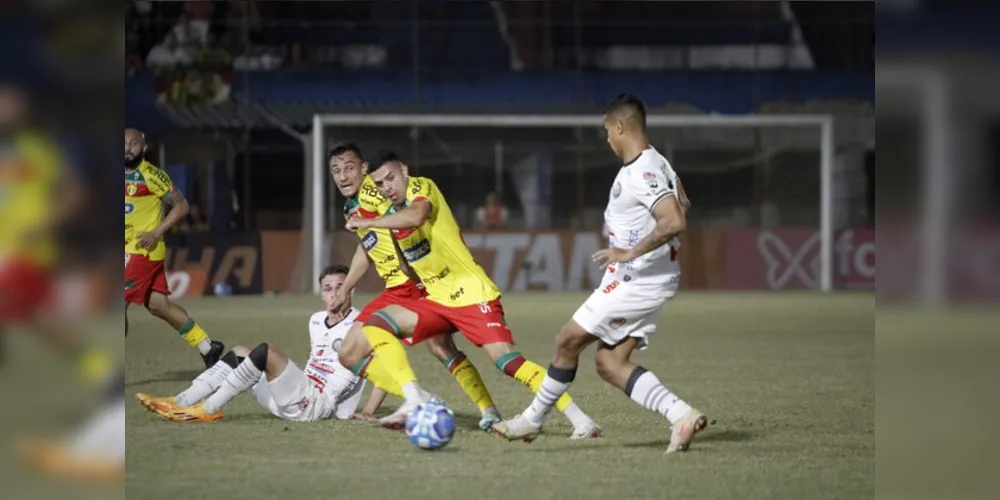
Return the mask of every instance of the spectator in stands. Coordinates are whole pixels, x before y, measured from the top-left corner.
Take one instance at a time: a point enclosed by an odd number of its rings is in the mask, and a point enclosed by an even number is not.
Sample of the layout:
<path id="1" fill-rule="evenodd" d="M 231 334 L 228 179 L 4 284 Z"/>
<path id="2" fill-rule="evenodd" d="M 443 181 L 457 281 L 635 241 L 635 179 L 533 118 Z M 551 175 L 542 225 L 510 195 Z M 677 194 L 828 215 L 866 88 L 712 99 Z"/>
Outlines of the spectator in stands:
<path id="1" fill-rule="evenodd" d="M 155 72 L 170 71 L 182 67 L 190 65 L 193 61 L 189 51 L 179 44 L 178 39 L 174 31 L 167 33 L 163 41 L 152 49 L 147 57 L 146 65 Z"/>
<path id="2" fill-rule="evenodd" d="M 477 230 L 482 231 L 506 227 L 508 219 L 508 211 L 498 200 L 496 193 L 490 192 L 486 197 L 484 206 L 479 208 L 476 215 L 477 223 Z"/>
<path id="3" fill-rule="evenodd" d="M 218 45 L 215 34 L 210 31 L 207 36 L 206 41 L 199 51 L 197 60 L 200 67 L 205 70 L 222 71 L 230 70 L 232 66 L 232 60 L 230 55 L 225 49 Z"/>

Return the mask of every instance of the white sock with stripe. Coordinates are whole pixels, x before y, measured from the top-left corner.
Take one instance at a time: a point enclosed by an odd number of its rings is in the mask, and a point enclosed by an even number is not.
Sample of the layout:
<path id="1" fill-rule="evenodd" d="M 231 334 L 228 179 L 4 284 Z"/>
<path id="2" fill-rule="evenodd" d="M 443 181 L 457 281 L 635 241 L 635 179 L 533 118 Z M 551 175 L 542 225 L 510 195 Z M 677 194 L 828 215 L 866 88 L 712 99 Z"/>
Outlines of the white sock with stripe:
<path id="1" fill-rule="evenodd" d="M 626 392 L 632 400 L 648 409 L 659 413 L 668 419 L 673 424 L 683 419 L 691 411 L 691 407 L 665 387 L 654 374 L 641 367 L 637 367 L 629 377 L 626 388 Z"/>
<path id="2" fill-rule="evenodd" d="M 240 393 L 249 389 L 259 382 L 263 374 L 262 370 L 256 367 L 250 358 L 246 358 L 241 364 L 226 377 L 220 387 L 210 396 L 205 400 L 204 407 L 208 413 L 215 413 L 237 396 Z"/>
<path id="3" fill-rule="evenodd" d="M 528 408 L 521 414 L 535 425 L 541 426 L 545 418 L 557 401 L 568 389 L 575 377 L 577 367 L 563 369 L 550 365 L 539 389 Z"/>
<path id="4" fill-rule="evenodd" d="M 220 361 L 195 378 L 190 387 L 176 396 L 175 397 L 176 404 L 181 408 L 188 408 L 208 397 L 219 389 L 225 380 L 234 370 L 224 361 Z"/>

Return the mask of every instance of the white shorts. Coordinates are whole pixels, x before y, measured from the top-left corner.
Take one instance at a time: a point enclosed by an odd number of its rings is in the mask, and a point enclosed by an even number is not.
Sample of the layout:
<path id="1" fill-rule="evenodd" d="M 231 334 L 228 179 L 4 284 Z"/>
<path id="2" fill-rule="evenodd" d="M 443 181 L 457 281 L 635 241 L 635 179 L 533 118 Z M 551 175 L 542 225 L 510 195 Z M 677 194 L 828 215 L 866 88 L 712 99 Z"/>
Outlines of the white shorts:
<path id="1" fill-rule="evenodd" d="M 295 363 L 290 360 L 285 369 L 278 377 L 269 381 L 264 377 L 253 388 L 253 394 L 258 403 L 280 418 L 293 421 L 308 422 L 331 418 L 346 419 L 353 415 L 360 402 L 365 384 L 363 379 L 347 385 L 346 389 L 337 395 L 329 394 L 320 391 Z"/>
<path id="2" fill-rule="evenodd" d="M 662 306 L 677 293 L 676 280 L 673 285 L 655 284 L 645 284 L 612 280 L 595 290 L 579 309 L 574 313 L 572 319 L 589 333 L 597 337 L 606 345 L 613 346 L 629 337 L 640 338 L 639 349 L 645 349 L 648 344 L 648 337 L 656 328 L 658 317 Z"/>

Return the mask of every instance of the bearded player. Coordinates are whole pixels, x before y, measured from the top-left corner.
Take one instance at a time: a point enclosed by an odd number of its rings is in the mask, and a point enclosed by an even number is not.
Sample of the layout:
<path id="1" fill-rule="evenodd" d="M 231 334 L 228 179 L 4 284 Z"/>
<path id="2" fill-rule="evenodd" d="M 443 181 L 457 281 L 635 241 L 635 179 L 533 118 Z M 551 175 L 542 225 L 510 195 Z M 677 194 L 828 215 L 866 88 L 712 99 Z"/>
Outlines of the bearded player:
<path id="1" fill-rule="evenodd" d="M 207 368 L 215 365 L 223 354 L 224 344 L 210 339 L 204 329 L 181 307 L 169 300 L 170 291 L 168 287 L 164 265 L 166 250 L 163 236 L 187 215 L 190 205 L 165 172 L 144 159 L 147 146 L 143 132 L 128 127 L 125 131 L 125 290 L 126 308 L 130 303 L 141 304 L 154 316 L 163 320 L 178 332 L 190 346 L 198 349 Z M 171 207 L 166 216 L 162 215 L 164 202 Z M 128 322 L 126 309 L 126 337 L 128 332 Z"/>
<path id="2" fill-rule="evenodd" d="M 398 258 L 388 230 L 372 229 L 357 231 L 359 242 L 347 277 L 335 302 L 334 308 L 349 304 L 350 293 L 372 264 L 385 285 L 385 290 L 363 309 L 348 334 L 343 345 L 349 349 L 365 340 L 361 328 L 373 314 L 389 304 L 403 304 L 426 297 L 426 291 L 413 280 Z M 367 173 L 368 166 L 359 147 L 352 143 L 344 143 L 331 150 L 329 163 L 331 176 L 341 194 L 347 198 L 344 209 L 345 220 L 355 216 L 374 216 L 389 202 L 378 190 Z M 427 336 L 426 344 L 432 355 L 442 362 L 481 412 L 480 429 L 492 433 L 492 427 L 502 419 L 477 369 L 457 347 L 450 335 Z M 398 393 L 401 389 L 375 359 L 366 357 L 352 365 L 356 375 L 367 377 L 378 387 L 381 383 L 388 392 Z M 418 320 L 418 328 L 438 328 L 424 321 L 422 325 Z"/>
<path id="3" fill-rule="evenodd" d="M 511 439 L 532 440 L 537 436 L 546 416 L 554 404 L 574 380 L 582 350 L 599 340 L 596 357 L 597 372 L 605 381 L 621 390 L 635 402 L 664 416 L 673 428 L 667 453 L 686 451 L 695 435 L 707 425 L 707 418 L 664 386 L 654 374 L 631 361 L 632 352 L 646 347 L 649 335 L 655 330 L 662 305 L 676 294 L 679 285 L 680 267 L 677 258 L 680 242 L 678 238 L 686 228 L 685 210 L 689 204 L 678 179 L 669 162 L 651 146 L 646 134 L 646 111 L 641 99 L 629 94 L 620 94 L 605 108 L 604 125 L 612 151 L 624 162 L 611 189 L 605 216 L 611 239 L 609 248 L 598 251 L 593 258 L 606 271 L 601 283 L 557 335 L 554 355 L 542 384 L 530 406 L 518 416 L 497 426 L 496 430 Z"/>
<path id="4" fill-rule="evenodd" d="M 386 307 L 368 319 L 363 329 L 368 344 L 341 356 L 350 365 L 373 350 L 402 388 L 406 402 L 398 411 L 382 420 L 384 426 L 400 426 L 414 407 L 430 399 L 431 395 L 420 388 L 398 338 L 410 338 L 412 342 L 420 342 L 425 336 L 459 331 L 473 344 L 484 349 L 500 371 L 535 391 L 539 390 L 544 368 L 525 359 L 517 349 L 505 321 L 500 291 L 486 273 L 473 259 L 447 203 L 434 182 L 427 178 L 409 177 L 407 168 L 394 153 L 388 153 L 370 175 L 378 190 L 392 202 L 379 218 L 353 217 L 347 224 L 349 231 L 377 228 L 389 230 L 400 253 L 425 286 L 429 296 L 424 300 Z M 557 405 L 574 425 L 573 439 L 599 437 L 602 429 L 564 394 Z"/>
<path id="5" fill-rule="evenodd" d="M 365 382 L 339 363 L 337 351 L 346 333 L 360 312 L 352 308 L 343 320 L 337 320 L 338 313 L 332 306 L 333 298 L 342 287 L 348 271 L 347 266 L 332 266 L 325 269 L 319 277 L 324 310 L 311 315 L 309 323 L 311 355 L 302 369 L 276 348 L 265 343 L 251 349 L 239 345 L 222 357 L 221 361 L 198 376 L 188 388 L 174 397 L 156 398 L 137 393 L 138 401 L 147 409 L 169 420 L 187 423 L 213 422 L 223 419 L 222 408 L 240 393 L 252 389 L 255 399 L 277 417 L 290 421 L 309 422 L 333 418 L 344 420 L 352 417 L 361 399 Z M 373 391 L 366 413 L 374 412 L 384 398 L 384 392 Z"/>

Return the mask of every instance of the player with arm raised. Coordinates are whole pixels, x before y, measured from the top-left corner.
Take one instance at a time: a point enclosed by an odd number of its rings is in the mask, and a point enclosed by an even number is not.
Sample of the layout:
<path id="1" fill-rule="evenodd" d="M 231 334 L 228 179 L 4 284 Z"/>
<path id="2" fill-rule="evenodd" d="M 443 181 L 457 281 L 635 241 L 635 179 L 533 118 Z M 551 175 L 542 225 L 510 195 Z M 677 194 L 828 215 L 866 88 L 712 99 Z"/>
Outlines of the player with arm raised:
<path id="1" fill-rule="evenodd" d="M 351 292 L 368 269 L 373 266 L 385 285 L 384 291 L 365 306 L 343 344 L 350 350 L 354 344 L 365 342 L 360 328 L 373 314 L 388 305 L 420 300 L 427 296 L 425 291 L 411 276 L 405 264 L 399 260 L 396 249 L 387 230 L 371 229 L 358 231 L 359 242 L 347 277 L 336 302 L 335 308 L 349 302 Z M 376 217 L 382 207 L 389 203 L 367 175 L 368 163 L 364 161 L 360 148 L 355 143 L 343 143 L 331 150 L 329 157 L 330 174 L 340 193 L 347 198 L 344 208 L 345 220 L 354 217 Z M 457 347 L 449 331 L 439 335 L 422 335 L 431 354 L 441 361 L 481 412 L 480 429 L 492 433 L 492 426 L 502 419 L 477 369 Z M 381 371 L 379 362 L 366 357 L 351 366 L 357 375 L 369 378 L 376 386 L 385 385 L 385 389 L 398 395 L 400 390 L 388 372 Z M 418 320 L 417 329 L 432 328 L 439 332 L 441 326 Z M 371 413 L 366 411 L 363 415 L 370 418 Z"/>
<path id="2" fill-rule="evenodd" d="M 303 370 L 276 348 L 264 342 L 251 349 L 239 345 L 223 356 L 219 362 L 198 376 L 187 389 L 174 397 L 156 398 L 137 393 L 137 399 L 147 409 L 169 420 L 188 423 L 214 422 L 222 419 L 222 408 L 240 393 L 252 389 L 255 399 L 275 416 L 286 420 L 306 422 L 334 418 L 343 420 L 351 418 L 360 401 L 365 382 L 340 364 L 337 353 L 346 333 L 360 312 L 353 309 L 339 322 L 335 319 L 338 314 L 332 307 L 333 298 L 342 286 L 348 270 L 345 266 L 330 266 L 320 274 L 321 294 L 325 309 L 310 316 L 309 327 L 311 352 Z M 370 410 L 376 409 L 383 397 L 381 393 L 372 392 Z"/>
<path id="3" fill-rule="evenodd" d="M 147 147 L 143 133 L 129 127 L 125 132 L 125 293 L 126 307 L 131 303 L 140 304 L 156 317 L 165 321 L 181 335 L 190 346 L 198 349 L 207 368 L 215 365 L 223 354 L 224 346 L 221 342 L 212 341 L 202 327 L 192 319 L 184 309 L 169 300 L 170 291 L 167 283 L 164 265 L 167 250 L 162 237 L 188 214 L 189 204 L 167 174 L 143 158 Z M 164 202 L 171 207 L 165 218 L 161 215 Z M 126 337 L 128 332 L 127 310 L 126 312 Z"/>
<path id="4" fill-rule="evenodd" d="M 633 401 L 664 416 L 673 427 L 668 453 L 686 450 L 694 436 L 707 425 L 707 418 L 666 388 L 653 373 L 631 361 L 631 353 L 646 347 L 649 335 L 654 331 L 662 305 L 677 293 L 681 270 L 677 260 L 680 243 L 678 237 L 686 228 L 685 210 L 689 203 L 669 162 L 650 145 L 646 135 L 646 116 L 643 102 L 633 95 L 621 94 L 613 99 L 605 108 L 604 125 L 612 151 L 624 162 L 611 189 L 605 216 L 611 239 L 609 248 L 598 251 L 593 258 L 606 271 L 600 285 L 557 335 L 555 353 L 542 384 L 530 406 L 520 415 L 496 426 L 496 430 L 511 439 L 533 440 L 537 435 L 545 418 L 558 398 L 567 391 L 576 374 L 580 355 L 588 345 L 599 340 L 596 358 L 597 372 L 604 380 L 625 392 Z"/>
<path id="5" fill-rule="evenodd" d="M 383 419 L 383 425 L 393 427 L 402 425 L 409 411 L 432 396 L 419 388 L 399 338 L 410 338 L 412 342 L 422 341 L 424 335 L 434 334 L 434 329 L 420 325 L 437 325 L 445 331 L 459 330 L 470 342 L 486 351 L 500 371 L 537 392 L 544 371 L 542 367 L 525 359 L 517 349 L 505 321 L 500 291 L 486 273 L 473 259 L 447 203 L 434 182 L 427 178 L 409 177 L 407 168 L 395 154 L 387 153 L 371 175 L 377 187 L 392 202 L 381 218 L 352 218 L 348 223 L 348 230 L 380 228 L 389 230 L 400 253 L 425 286 L 429 297 L 420 301 L 386 307 L 366 321 L 363 332 L 369 344 L 341 355 L 349 362 L 355 362 L 373 350 L 401 386 L 407 401 L 397 412 Z M 599 437 L 601 428 L 576 406 L 566 394 L 557 404 L 574 426 L 573 439 Z"/>

